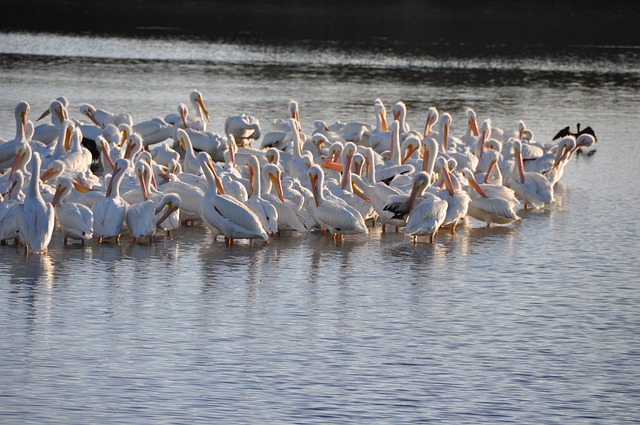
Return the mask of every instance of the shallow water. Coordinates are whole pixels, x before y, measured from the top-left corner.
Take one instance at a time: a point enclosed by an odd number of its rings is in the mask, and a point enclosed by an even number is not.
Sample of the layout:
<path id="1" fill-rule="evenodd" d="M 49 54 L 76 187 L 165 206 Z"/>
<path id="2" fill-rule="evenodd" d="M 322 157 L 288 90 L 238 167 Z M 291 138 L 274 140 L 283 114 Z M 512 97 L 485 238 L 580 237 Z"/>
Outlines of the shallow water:
<path id="1" fill-rule="evenodd" d="M 639 287 L 637 187 L 639 60 L 638 50 L 591 46 L 567 60 L 566 52 L 485 55 L 399 54 L 364 51 L 348 52 L 330 47 L 253 46 L 211 43 L 0 34 L 0 137 L 13 138 L 13 109 L 17 100 L 28 100 L 36 118 L 56 96 L 68 96 L 74 117 L 82 101 L 117 112 L 132 112 L 136 121 L 173 112 L 194 87 L 202 91 L 213 119 L 212 130 L 221 132 L 225 116 L 243 111 L 258 116 L 266 129 L 270 120 L 285 117 L 288 99 L 300 102 L 303 129 L 311 133 L 313 120 L 373 120 L 372 102 L 378 96 L 389 106 L 401 98 L 408 104 L 410 124 L 419 128 L 429 105 L 453 113 L 455 133 L 462 133 L 464 108 L 474 106 L 481 120 L 490 116 L 497 127 L 515 126 L 522 117 L 540 140 L 549 142 L 558 129 L 578 121 L 595 129 L 599 139 L 594 156 L 576 158 L 566 169 L 553 205 L 539 211 L 521 211 L 520 223 L 489 229 L 471 219 L 454 235 L 441 231 L 433 245 L 375 228 L 368 236 L 347 237 L 341 244 L 316 233 L 272 238 L 268 244 L 225 246 L 201 226 L 177 229 L 172 238 L 161 236 L 149 244 L 115 243 L 64 246 L 57 232 L 46 256 L 26 255 L 13 246 L 0 247 L 0 420 L 4 423 L 425 423 L 635 423 L 640 416 Z"/>

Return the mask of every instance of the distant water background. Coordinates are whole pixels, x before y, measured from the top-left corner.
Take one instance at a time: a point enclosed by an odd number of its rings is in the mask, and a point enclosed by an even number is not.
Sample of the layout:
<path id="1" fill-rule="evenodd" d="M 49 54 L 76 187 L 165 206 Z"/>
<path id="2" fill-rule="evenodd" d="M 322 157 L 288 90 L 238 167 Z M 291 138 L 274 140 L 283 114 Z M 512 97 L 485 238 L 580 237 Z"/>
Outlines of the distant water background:
<path id="1" fill-rule="evenodd" d="M 131 112 L 136 121 L 173 112 L 195 87 L 203 93 L 213 120 L 211 130 L 222 132 L 225 117 L 242 111 L 259 117 L 265 130 L 273 119 L 287 117 L 287 101 L 298 100 L 303 130 L 311 134 L 314 120 L 373 121 L 373 100 L 379 96 L 389 107 L 399 99 L 407 103 L 409 124 L 419 129 L 429 106 L 452 113 L 454 135 L 464 132 L 464 109 L 474 107 L 480 119 L 491 118 L 496 127 L 510 128 L 523 118 L 538 140 L 548 143 L 559 129 L 579 122 L 597 130 L 596 154 L 574 158 L 556 189 L 556 203 L 540 210 L 520 211 L 520 223 L 489 229 L 470 219 L 454 235 L 441 231 L 433 245 L 376 228 L 367 236 L 346 237 L 343 244 L 317 234 L 272 238 L 268 244 L 225 246 L 201 226 L 179 229 L 172 238 L 159 237 L 151 244 L 113 243 L 64 246 L 57 232 L 46 256 L 26 256 L 13 246 L 0 247 L 0 422 L 14 424 L 129 423 L 511 423 L 614 424 L 637 423 L 640 417 L 640 259 L 637 169 L 640 101 L 640 44 L 568 42 L 552 47 L 544 43 L 434 43 L 334 41 L 235 40 L 165 33 L 142 38 L 23 32 L 0 32 L 0 136 L 11 139 L 14 133 L 13 110 L 19 100 L 30 102 L 33 120 L 60 94 L 69 98 L 71 115 L 79 119 L 78 105 L 84 101 L 115 112 Z"/>

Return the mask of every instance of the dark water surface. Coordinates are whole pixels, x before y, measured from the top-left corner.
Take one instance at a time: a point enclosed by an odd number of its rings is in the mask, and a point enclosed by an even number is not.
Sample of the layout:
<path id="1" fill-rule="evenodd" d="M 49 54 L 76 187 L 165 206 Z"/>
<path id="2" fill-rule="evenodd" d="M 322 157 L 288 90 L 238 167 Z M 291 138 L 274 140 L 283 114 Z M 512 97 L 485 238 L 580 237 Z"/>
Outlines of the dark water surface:
<path id="1" fill-rule="evenodd" d="M 640 280 L 637 171 L 640 85 L 640 50 L 632 48 L 584 45 L 571 51 L 497 51 L 492 57 L 462 50 L 446 54 L 341 50 L 335 46 L 295 47 L 149 39 L 96 38 L 0 33 L 0 137 L 14 137 L 13 108 L 18 100 L 29 100 L 34 118 L 58 95 L 68 96 L 74 117 L 81 102 L 146 119 L 172 113 L 194 87 L 202 91 L 213 119 L 210 129 L 221 133 L 226 116 L 244 111 L 260 118 L 265 129 L 272 119 L 286 118 L 289 99 L 300 102 L 302 129 L 311 133 L 313 120 L 373 121 L 373 100 L 379 96 L 389 106 L 401 98 L 408 104 L 410 125 L 419 128 L 430 105 L 454 115 L 453 133 L 463 133 L 465 107 L 474 107 L 481 120 L 490 116 L 497 127 L 514 127 L 523 118 L 539 140 L 549 142 L 558 129 L 580 122 L 598 131 L 597 154 L 572 160 L 556 190 L 556 203 L 538 211 L 520 211 L 523 220 L 512 226 L 487 229 L 473 219 L 466 222 L 455 236 L 443 231 L 432 245 L 376 228 L 367 236 L 346 237 L 342 244 L 315 233 L 274 238 L 267 244 L 223 246 L 202 226 L 178 229 L 172 238 L 158 237 L 152 244 L 98 244 L 62 246 L 61 234 L 55 233 L 48 256 L 25 255 L 13 246 L 0 247 L 0 423 L 29 423 L 489 423 L 637 423 L 640 416 Z"/>

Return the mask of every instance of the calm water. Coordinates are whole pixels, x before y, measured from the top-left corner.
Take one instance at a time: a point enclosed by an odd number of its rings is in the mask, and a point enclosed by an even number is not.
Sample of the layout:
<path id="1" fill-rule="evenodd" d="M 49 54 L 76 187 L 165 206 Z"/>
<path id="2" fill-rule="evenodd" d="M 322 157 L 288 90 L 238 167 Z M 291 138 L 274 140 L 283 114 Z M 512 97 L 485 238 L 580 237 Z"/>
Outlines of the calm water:
<path id="1" fill-rule="evenodd" d="M 300 102 L 303 129 L 311 133 L 313 120 L 373 120 L 372 101 L 380 96 L 389 106 L 401 98 L 408 104 L 410 124 L 420 126 L 429 105 L 453 113 L 455 133 L 462 133 L 464 108 L 474 106 L 481 120 L 490 116 L 497 127 L 512 127 L 522 117 L 540 140 L 549 142 L 558 129 L 578 121 L 598 131 L 597 154 L 572 161 L 556 191 L 557 202 L 544 210 L 521 212 L 522 221 L 512 226 L 488 229 L 469 220 L 455 236 L 443 231 L 432 245 L 376 229 L 368 236 L 346 237 L 342 244 L 317 234 L 272 239 L 269 244 L 225 246 L 202 227 L 178 229 L 172 239 L 160 237 L 150 244 L 63 245 L 56 232 L 48 256 L 26 256 L 12 245 L 0 248 L 0 422 L 5 423 L 457 423 L 637 423 L 640 419 L 640 257 L 637 171 L 640 92 L 640 50 L 600 46 L 577 47 L 568 52 L 546 52 L 540 48 L 505 53 L 497 45 L 481 51 L 398 53 L 391 50 L 346 52 L 335 47 L 248 46 L 188 41 L 136 40 L 0 34 L 0 137 L 14 138 L 13 108 L 18 100 L 29 100 L 35 119 L 57 95 L 68 96 L 74 117 L 82 101 L 117 112 L 132 112 L 136 121 L 173 112 L 194 87 L 202 91 L 213 118 L 212 129 L 221 133 L 227 115 L 244 112 L 260 117 L 265 129 L 273 118 L 286 118 L 289 98 Z"/>

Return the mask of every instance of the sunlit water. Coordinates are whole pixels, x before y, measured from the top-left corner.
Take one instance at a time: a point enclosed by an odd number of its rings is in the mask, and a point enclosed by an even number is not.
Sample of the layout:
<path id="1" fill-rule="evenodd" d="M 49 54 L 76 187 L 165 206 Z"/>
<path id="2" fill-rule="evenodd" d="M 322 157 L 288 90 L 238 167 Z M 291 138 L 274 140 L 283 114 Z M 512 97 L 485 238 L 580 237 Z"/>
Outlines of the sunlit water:
<path id="1" fill-rule="evenodd" d="M 171 238 L 160 236 L 152 243 L 133 245 L 126 236 L 121 244 L 64 245 L 56 232 L 48 256 L 28 255 L 13 246 L 0 247 L 0 423 L 472 423 L 636 423 L 640 417 L 640 257 L 637 171 L 640 85 L 640 52 L 604 46 L 579 47 L 568 53 L 537 50 L 506 53 L 495 47 L 495 55 L 441 53 L 347 52 L 334 47 L 241 46 L 192 41 L 134 40 L 0 34 L 0 137 L 14 138 L 13 108 L 18 100 L 30 101 L 34 120 L 56 96 L 68 96 L 74 117 L 81 101 L 117 112 L 132 112 L 136 121 L 173 112 L 194 87 L 202 91 L 213 118 L 212 130 L 221 132 L 226 116 L 244 111 L 260 118 L 265 129 L 273 118 L 286 118 L 288 100 L 300 102 L 303 129 L 311 133 L 313 120 L 373 121 L 372 101 L 380 96 L 389 106 L 401 98 L 408 104 L 410 124 L 419 128 L 429 105 L 453 113 L 455 133 L 463 133 L 465 107 L 474 106 L 481 120 L 490 116 L 496 126 L 510 127 L 523 118 L 539 140 L 549 142 L 558 129 L 580 122 L 595 128 L 599 138 L 596 155 L 574 159 L 556 190 L 556 203 L 540 211 L 521 211 L 522 220 L 515 225 L 488 229 L 470 219 L 453 235 L 441 231 L 433 245 L 376 228 L 367 236 L 346 237 L 342 244 L 316 233 L 272 238 L 268 244 L 225 246 L 201 226 L 178 229 Z"/>

